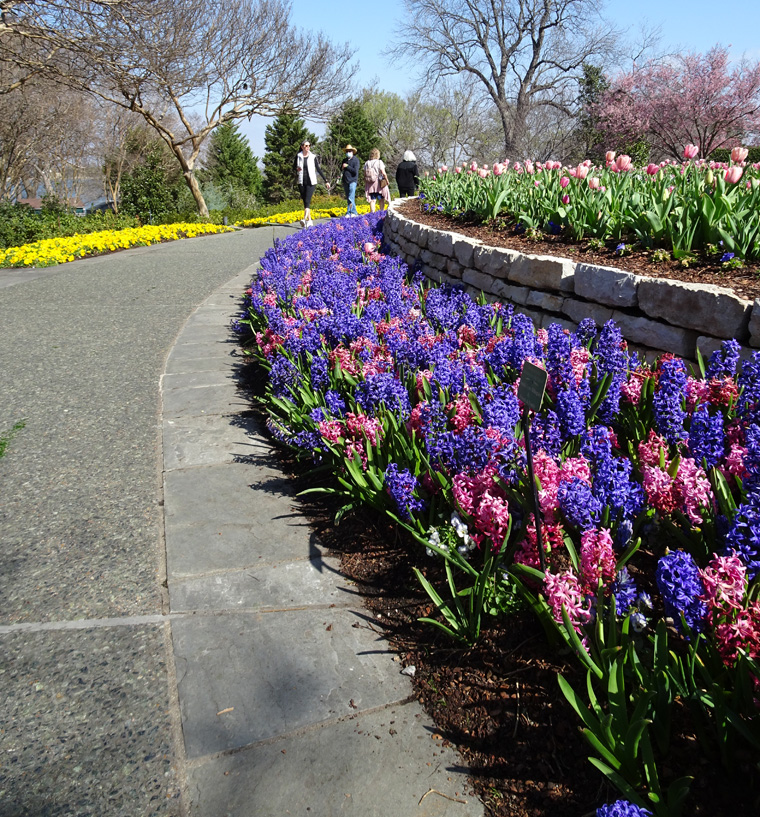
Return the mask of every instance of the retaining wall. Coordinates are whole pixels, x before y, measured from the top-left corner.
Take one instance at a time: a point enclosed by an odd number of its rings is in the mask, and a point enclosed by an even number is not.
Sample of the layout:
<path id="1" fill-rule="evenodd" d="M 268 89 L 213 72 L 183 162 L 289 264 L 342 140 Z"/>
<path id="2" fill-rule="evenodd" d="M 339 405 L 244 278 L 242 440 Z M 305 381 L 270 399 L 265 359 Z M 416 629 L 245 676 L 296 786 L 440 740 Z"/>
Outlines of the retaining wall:
<path id="1" fill-rule="evenodd" d="M 411 264 L 419 260 L 424 274 L 433 280 L 462 286 L 474 296 L 484 292 L 487 298 L 513 304 L 516 310 L 529 316 L 538 328 L 557 321 L 573 330 L 583 318 L 590 317 L 600 326 L 612 318 L 630 344 L 653 353 L 668 351 L 691 360 L 695 359 L 697 349 L 707 358 L 725 339 L 734 338 L 745 348 L 744 357 L 760 346 L 760 299 L 752 301 L 741 298 L 730 289 L 712 285 L 699 285 L 667 279 L 645 277 L 610 267 L 592 265 L 559 257 L 525 254 L 514 250 L 489 246 L 478 240 L 428 227 L 403 216 L 397 211 L 402 200 L 392 203 L 385 220 L 384 238 L 391 251 Z"/>

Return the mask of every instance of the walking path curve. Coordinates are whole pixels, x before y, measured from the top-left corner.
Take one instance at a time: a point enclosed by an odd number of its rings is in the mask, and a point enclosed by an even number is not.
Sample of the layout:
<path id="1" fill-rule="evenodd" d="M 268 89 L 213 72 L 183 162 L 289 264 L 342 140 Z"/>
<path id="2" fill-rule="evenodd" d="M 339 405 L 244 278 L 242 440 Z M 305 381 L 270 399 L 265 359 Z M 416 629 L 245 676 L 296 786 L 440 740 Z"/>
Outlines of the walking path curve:
<path id="1" fill-rule="evenodd" d="M 1 380 L 0 431 L 26 420 L 0 465 L 0 817 L 64 815 L 192 815 L 196 817 L 360 814 L 364 816 L 483 815 L 482 805 L 470 794 L 456 754 L 431 738 L 435 732 L 383 641 L 367 627 L 361 606 L 301 515 L 237 384 L 239 357 L 227 327 L 259 256 L 290 228 L 264 228 L 137 249 L 41 271 L 0 271 Z"/>

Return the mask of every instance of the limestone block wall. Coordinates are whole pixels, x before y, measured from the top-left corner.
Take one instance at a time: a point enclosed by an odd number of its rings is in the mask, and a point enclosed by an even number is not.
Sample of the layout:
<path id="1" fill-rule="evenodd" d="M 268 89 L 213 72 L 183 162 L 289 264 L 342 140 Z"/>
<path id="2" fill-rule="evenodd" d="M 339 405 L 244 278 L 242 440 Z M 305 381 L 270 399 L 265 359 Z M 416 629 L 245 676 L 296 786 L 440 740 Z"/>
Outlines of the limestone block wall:
<path id="1" fill-rule="evenodd" d="M 488 246 L 475 239 L 431 228 L 408 219 L 399 213 L 395 201 L 385 218 L 384 239 L 390 250 L 410 264 L 420 261 L 424 274 L 433 280 L 462 286 L 474 296 L 484 293 L 488 299 L 512 303 L 516 310 L 528 315 L 538 328 L 557 321 L 573 330 L 583 318 L 591 317 L 600 326 L 611 319 L 618 324 L 626 340 L 645 351 L 659 352 L 668 351 L 691 360 L 695 360 L 697 348 L 707 358 L 725 339 L 734 338 L 745 348 L 745 356 L 760 346 L 760 299 L 752 301 L 741 298 L 728 288 L 640 276 L 614 268 L 581 263 L 558 257 L 524 254 L 513 250 Z"/>

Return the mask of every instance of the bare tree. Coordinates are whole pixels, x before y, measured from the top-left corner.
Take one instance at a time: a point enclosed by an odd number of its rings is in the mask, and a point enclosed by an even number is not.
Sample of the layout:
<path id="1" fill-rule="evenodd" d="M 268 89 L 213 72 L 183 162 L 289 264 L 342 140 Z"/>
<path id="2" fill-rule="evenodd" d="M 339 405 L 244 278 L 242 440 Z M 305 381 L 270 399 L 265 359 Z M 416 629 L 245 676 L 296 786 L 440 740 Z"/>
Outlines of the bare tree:
<path id="1" fill-rule="evenodd" d="M 165 141 L 179 164 L 202 217 L 209 213 L 194 173 L 206 138 L 220 124 L 255 115 L 275 115 L 286 103 L 314 118 L 327 117 L 346 89 L 352 75 L 349 46 L 335 47 L 322 35 L 302 34 L 289 24 L 289 6 L 282 0 L 132 0 L 116 3 L 54 0 L 44 4 L 29 3 L 29 15 L 37 25 L 40 39 L 67 57 L 49 61 L 44 68 L 60 82 L 83 89 L 104 100 L 139 114 Z"/>
<path id="2" fill-rule="evenodd" d="M 392 52 L 395 56 L 408 55 L 422 60 L 426 66 L 425 80 L 434 82 L 441 76 L 467 73 L 475 77 L 498 111 L 503 135 L 503 148 L 507 158 L 521 158 L 528 140 L 530 116 L 540 107 L 553 107 L 571 115 L 563 88 L 575 82 L 584 61 L 606 55 L 614 42 L 617 33 L 597 15 L 598 4 L 592 0 L 405 0 L 409 21 L 404 34 Z"/>

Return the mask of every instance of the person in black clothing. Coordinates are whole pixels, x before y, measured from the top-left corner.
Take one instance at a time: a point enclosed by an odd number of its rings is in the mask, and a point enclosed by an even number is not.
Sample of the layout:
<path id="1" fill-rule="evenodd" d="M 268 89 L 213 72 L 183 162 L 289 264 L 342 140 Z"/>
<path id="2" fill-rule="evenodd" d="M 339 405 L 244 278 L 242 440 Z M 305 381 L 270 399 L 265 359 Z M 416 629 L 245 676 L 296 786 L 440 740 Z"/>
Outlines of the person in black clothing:
<path id="1" fill-rule="evenodd" d="M 396 181 L 399 189 L 399 193 L 402 197 L 415 195 L 415 189 L 418 185 L 418 170 L 414 153 L 408 149 L 403 156 L 403 160 L 398 166 L 396 172 Z"/>
<path id="2" fill-rule="evenodd" d="M 356 154 L 356 150 L 352 145 L 347 144 L 344 149 L 346 156 L 342 163 L 342 180 L 344 191 L 347 201 L 347 211 L 346 216 L 358 216 L 358 212 L 355 204 L 355 196 L 359 173 L 360 163 Z"/>
<path id="3" fill-rule="evenodd" d="M 294 160 L 293 167 L 296 174 L 300 194 L 304 207 L 304 217 L 300 223 L 302 227 L 313 227 L 310 210 L 312 197 L 317 183 L 317 173 L 325 183 L 326 189 L 330 190 L 330 185 L 326 180 L 320 166 L 318 158 L 310 152 L 310 145 L 309 141 L 304 141 L 299 152 Z"/>

